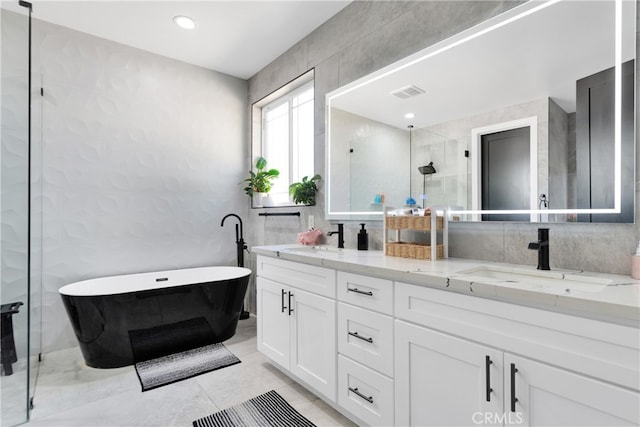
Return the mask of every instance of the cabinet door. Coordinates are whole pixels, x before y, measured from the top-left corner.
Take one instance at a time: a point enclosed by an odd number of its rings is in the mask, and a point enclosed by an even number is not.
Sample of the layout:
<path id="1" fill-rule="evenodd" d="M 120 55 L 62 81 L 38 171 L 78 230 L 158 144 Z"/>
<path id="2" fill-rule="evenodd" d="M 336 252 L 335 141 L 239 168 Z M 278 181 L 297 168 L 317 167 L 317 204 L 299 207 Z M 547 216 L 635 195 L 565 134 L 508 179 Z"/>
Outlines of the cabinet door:
<path id="1" fill-rule="evenodd" d="M 336 401 L 336 338 L 335 334 L 336 322 L 336 301 L 293 288 L 291 288 L 292 295 L 291 302 L 293 308 L 291 330 L 291 354 L 290 371 L 295 375 L 314 388 L 332 401 Z"/>
<path id="2" fill-rule="evenodd" d="M 261 277 L 257 277 L 257 344 L 258 350 L 283 367 L 289 370 L 290 352 L 290 334 L 289 330 L 290 318 L 288 307 L 288 287 Z"/>
<path id="3" fill-rule="evenodd" d="M 457 426 L 501 424 L 503 411 L 503 379 L 502 352 L 445 334 L 396 320 L 395 395 L 396 406 L 395 413 L 395 425 L 432 426 Z"/>
<path id="4" fill-rule="evenodd" d="M 504 357 L 505 373 L 505 410 L 512 415 L 512 419 L 521 418 L 520 426 L 603 426 L 640 425 L 640 394 L 578 374 L 520 357 L 514 356 L 507 353 Z"/>

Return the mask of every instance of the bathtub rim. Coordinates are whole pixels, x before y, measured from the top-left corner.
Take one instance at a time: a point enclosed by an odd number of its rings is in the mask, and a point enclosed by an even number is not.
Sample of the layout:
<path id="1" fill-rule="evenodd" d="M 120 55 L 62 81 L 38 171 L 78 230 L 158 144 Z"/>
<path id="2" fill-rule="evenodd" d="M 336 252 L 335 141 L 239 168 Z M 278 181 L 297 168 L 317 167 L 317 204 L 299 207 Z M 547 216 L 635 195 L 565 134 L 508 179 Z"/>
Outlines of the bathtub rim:
<path id="1" fill-rule="evenodd" d="M 249 276 L 253 273 L 251 269 L 245 267 L 229 266 L 207 266 L 205 267 L 195 267 L 179 269 L 126 274 L 99 277 L 75 282 L 65 285 L 57 291 L 61 295 L 76 297 L 94 297 L 148 291 L 172 287 L 185 286 L 213 282 L 234 280 Z M 124 285 L 125 280 L 130 280 L 135 278 L 140 279 L 150 279 L 145 282 L 138 281 L 135 287 L 128 282 L 128 287 Z M 196 273 L 203 273 L 215 270 L 216 274 L 208 275 L 203 274 L 199 275 Z M 167 281 L 156 281 L 156 279 L 167 277 Z M 168 277 L 170 275 L 179 275 L 174 279 Z M 111 283 L 111 285 L 101 286 L 106 283 Z"/>

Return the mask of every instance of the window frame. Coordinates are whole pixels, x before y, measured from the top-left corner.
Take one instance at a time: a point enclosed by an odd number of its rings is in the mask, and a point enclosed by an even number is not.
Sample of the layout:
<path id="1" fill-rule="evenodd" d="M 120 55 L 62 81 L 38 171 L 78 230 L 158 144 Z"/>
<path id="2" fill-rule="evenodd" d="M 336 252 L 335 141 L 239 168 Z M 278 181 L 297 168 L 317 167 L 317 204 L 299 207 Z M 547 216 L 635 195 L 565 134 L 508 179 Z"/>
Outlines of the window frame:
<path id="1" fill-rule="evenodd" d="M 251 170 L 255 172 L 255 163 L 257 159 L 265 153 L 264 138 L 264 108 L 270 106 L 278 101 L 289 102 L 302 91 L 307 90 L 307 86 L 312 86 L 314 93 L 312 102 L 313 106 L 313 128 L 314 146 L 315 144 L 315 103 L 316 99 L 314 73 L 314 69 L 311 69 L 252 104 L 251 109 Z M 289 175 L 286 180 L 291 184 L 294 178 L 295 172 L 298 168 L 297 161 L 294 166 L 293 153 L 293 144 L 291 140 L 293 121 L 289 119 Z M 251 208 L 256 209 L 286 207 L 300 206 L 291 201 L 289 198 L 287 202 L 277 203 L 271 206 L 256 206 L 251 198 Z M 315 155 L 314 158 L 314 172 L 311 176 L 315 173 Z"/>

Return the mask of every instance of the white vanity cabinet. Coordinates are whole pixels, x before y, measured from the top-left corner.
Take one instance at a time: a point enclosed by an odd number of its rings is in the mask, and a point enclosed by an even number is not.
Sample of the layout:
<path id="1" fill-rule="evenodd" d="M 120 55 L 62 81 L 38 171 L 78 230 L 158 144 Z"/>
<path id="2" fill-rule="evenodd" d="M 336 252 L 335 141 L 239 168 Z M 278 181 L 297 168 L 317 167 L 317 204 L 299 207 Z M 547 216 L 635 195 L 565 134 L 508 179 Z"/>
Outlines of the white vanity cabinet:
<path id="1" fill-rule="evenodd" d="M 482 421 L 479 425 L 485 425 L 484 413 L 503 414 L 503 391 L 502 352 L 466 340 L 401 321 L 396 321 L 396 413 L 395 424 L 401 426 L 465 426 L 474 424 L 474 417 Z M 480 412 L 481 416 L 473 415 Z"/>
<path id="2" fill-rule="evenodd" d="M 337 275 L 338 313 L 337 338 L 338 344 L 338 402 L 340 406 L 356 416 L 368 425 L 385 426 L 392 425 L 394 420 L 394 407 L 393 358 L 394 350 L 392 305 L 393 281 L 339 271 Z"/>
<path id="3" fill-rule="evenodd" d="M 640 398 L 636 392 L 563 369 L 506 353 L 504 357 L 505 379 L 505 411 L 511 415 L 512 420 L 517 420 L 520 413 L 522 421 L 518 424 L 525 426 L 634 426 L 640 425 Z"/>
<path id="4" fill-rule="evenodd" d="M 396 425 L 513 425 L 536 426 L 639 425 L 640 396 L 638 392 L 638 349 L 627 345 L 633 342 L 636 329 L 522 307 L 513 312 L 512 305 L 400 283 L 396 283 L 396 314 L 406 320 L 395 320 L 396 351 L 395 364 Z M 625 383 L 616 385 L 609 382 L 618 372 Z"/>
<path id="5" fill-rule="evenodd" d="M 637 326 L 629 326 L 532 307 L 463 293 L 342 271 L 342 262 L 329 268 L 259 255 L 257 274 L 258 349 L 284 370 L 360 425 L 433 426 L 515 425 L 534 426 L 640 425 L 640 336 Z M 535 305 L 535 293 L 528 302 Z"/>
<path id="6" fill-rule="evenodd" d="M 257 348 L 272 360 L 331 401 L 336 402 L 336 343 L 335 339 L 336 319 L 335 286 L 335 270 L 259 256 L 258 261 L 257 294 Z"/>

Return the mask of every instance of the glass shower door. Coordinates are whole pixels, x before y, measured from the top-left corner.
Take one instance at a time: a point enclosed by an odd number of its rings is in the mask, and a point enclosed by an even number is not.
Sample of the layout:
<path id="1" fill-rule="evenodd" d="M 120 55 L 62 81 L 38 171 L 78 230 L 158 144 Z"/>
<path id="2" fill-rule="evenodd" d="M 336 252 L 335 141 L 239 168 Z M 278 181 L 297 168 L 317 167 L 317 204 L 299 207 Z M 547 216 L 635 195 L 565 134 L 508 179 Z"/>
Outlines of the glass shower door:
<path id="1" fill-rule="evenodd" d="M 1 257 L 0 272 L 1 337 L 0 346 L 1 364 L 0 373 L 0 424 L 6 426 L 15 425 L 28 420 L 30 392 L 30 337 L 29 333 L 31 289 L 29 281 L 30 267 L 30 165 L 29 62 L 30 26 L 29 9 L 18 7 L 7 10 L 3 1 L 3 7 L 0 11 L 1 45 L 0 70 L 1 74 L 0 99 L 1 108 L 0 121 L 1 128 L 0 171 L 0 253 Z"/>

